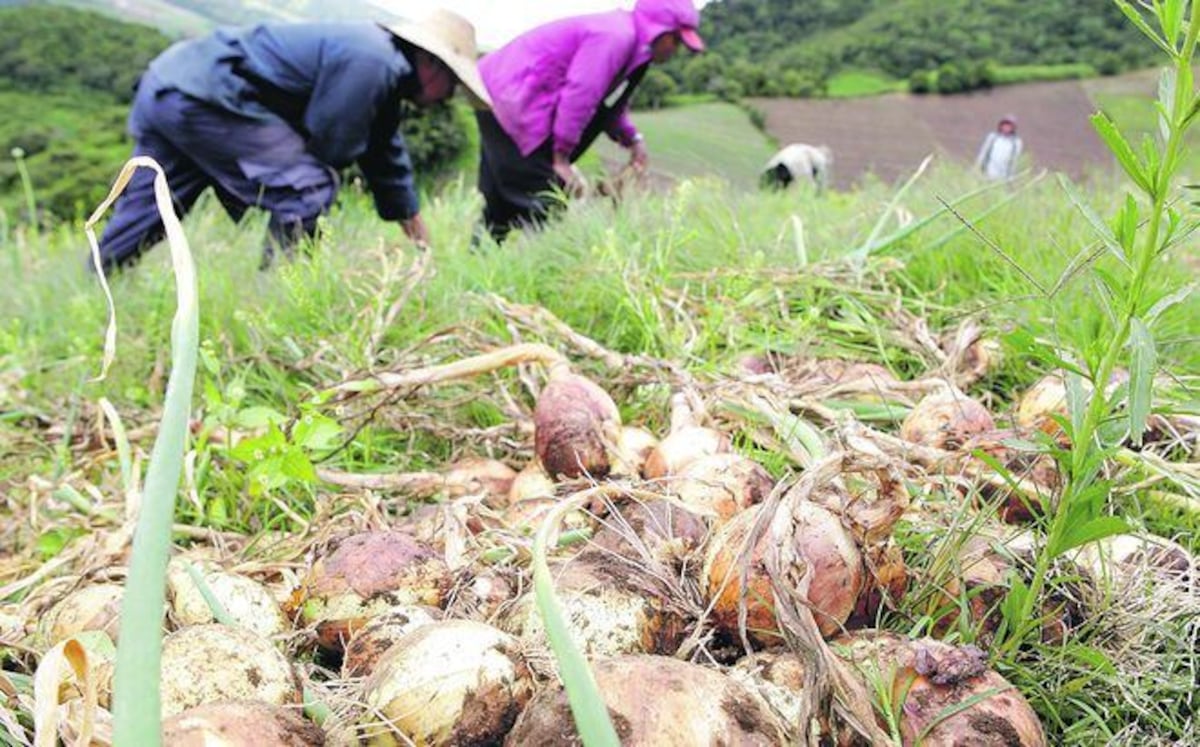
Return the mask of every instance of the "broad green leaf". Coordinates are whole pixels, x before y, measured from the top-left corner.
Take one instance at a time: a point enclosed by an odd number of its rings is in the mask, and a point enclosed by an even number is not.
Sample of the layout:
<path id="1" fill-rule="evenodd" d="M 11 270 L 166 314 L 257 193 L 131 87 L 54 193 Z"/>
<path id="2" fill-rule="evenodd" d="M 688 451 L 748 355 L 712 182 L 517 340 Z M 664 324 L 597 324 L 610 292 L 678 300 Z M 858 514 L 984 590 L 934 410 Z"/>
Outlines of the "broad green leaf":
<path id="1" fill-rule="evenodd" d="M 1009 589 L 1001 604 L 1001 612 L 1009 630 L 1015 631 L 1020 630 L 1025 623 L 1024 610 L 1029 594 L 1029 589 L 1018 573 L 1012 572 L 1008 578 Z"/>
<path id="2" fill-rule="evenodd" d="M 295 447 L 290 447 L 285 452 L 282 459 L 281 470 L 284 476 L 310 483 L 314 483 L 318 480 L 312 463 L 302 449 Z"/>
<path id="3" fill-rule="evenodd" d="M 287 442 L 282 432 L 272 424 L 264 435 L 242 440 L 230 452 L 235 459 L 252 464 L 263 460 L 276 450 L 286 446 Z"/>
<path id="4" fill-rule="evenodd" d="M 1117 673 L 1115 665 L 1106 653 L 1099 649 L 1081 644 L 1077 644 L 1062 649 L 1090 669 L 1104 674 L 1113 675 Z"/>
<path id="5" fill-rule="evenodd" d="M 1134 250 L 1140 216 L 1137 203 L 1132 195 L 1127 194 L 1125 202 L 1117 215 L 1115 229 L 1118 241 L 1126 257 L 1131 256 Z"/>
<path id="6" fill-rule="evenodd" d="M 1106 113 L 1100 112 L 1092 116 L 1091 120 L 1095 129 L 1117 159 L 1119 163 L 1134 182 L 1145 192 L 1151 193 L 1151 182 L 1146 170 L 1131 146 Z"/>
<path id="7" fill-rule="evenodd" d="M 1151 333 L 1142 320 L 1135 318 L 1131 322 L 1130 344 L 1131 348 L 1130 387 L 1129 401 L 1130 431 L 1135 445 L 1141 445 L 1152 403 L 1152 390 L 1154 373 L 1157 367 L 1155 345 Z"/>
<path id="8" fill-rule="evenodd" d="M 1107 516 L 1094 519 L 1089 522 L 1069 527 L 1057 541 L 1048 545 L 1047 550 L 1052 558 L 1056 558 L 1071 550 L 1091 542 L 1130 531 L 1131 527 L 1124 519 L 1112 516 Z"/>

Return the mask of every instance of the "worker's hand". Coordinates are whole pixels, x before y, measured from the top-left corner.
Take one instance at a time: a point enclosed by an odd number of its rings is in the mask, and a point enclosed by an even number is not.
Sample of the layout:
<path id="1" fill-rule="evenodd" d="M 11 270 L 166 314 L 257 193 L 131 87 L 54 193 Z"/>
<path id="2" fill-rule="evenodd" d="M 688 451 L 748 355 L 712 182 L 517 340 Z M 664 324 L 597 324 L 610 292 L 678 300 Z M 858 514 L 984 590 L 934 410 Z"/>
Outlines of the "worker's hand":
<path id="1" fill-rule="evenodd" d="M 419 213 L 411 217 L 402 221 L 402 227 L 404 232 L 419 248 L 424 249 L 428 248 L 430 239 L 428 228 Z"/>
<path id="2" fill-rule="evenodd" d="M 586 181 L 581 172 L 570 162 L 566 156 L 559 154 L 554 154 L 553 169 L 567 195 L 573 198 L 582 197 L 586 192 Z"/>
<path id="3" fill-rule="evenodd" d="M 630 148 L 631 154 L 629 163 L 634 172 L 640 175 L 645 172 L 648 166 L 649 156 L 644 140 L 639 139 L 634 142 Z"/>

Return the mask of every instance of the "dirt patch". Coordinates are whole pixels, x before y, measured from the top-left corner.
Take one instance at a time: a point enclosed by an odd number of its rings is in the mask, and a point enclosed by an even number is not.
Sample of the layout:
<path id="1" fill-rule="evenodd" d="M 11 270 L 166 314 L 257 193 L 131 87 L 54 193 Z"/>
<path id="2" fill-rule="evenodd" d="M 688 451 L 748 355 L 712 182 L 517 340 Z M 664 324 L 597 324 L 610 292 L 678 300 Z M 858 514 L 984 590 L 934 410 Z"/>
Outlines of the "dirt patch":
<path id="1" fill-rule="evenodd" d="M 1029 162 L 1034 166 L 1064 172 L 1077 178 L 1092 170 L 1110 168 L 1113 160 L 1087 120 L 1096 108 L 1086 88 L 1078 81 L 1067 81 L 1002 87 L 989 91 L 956 96 L 918 96 L 903 94 L 844 100 L 755 99 L 750 102 L 766 115 L 766 130 L 783 145 L 794 142 L 829 145 L 835 153 L 833 173 L 835 186 L 846 189 L 872 173 L 888 182 L 909 176 L 927 154 L 934 153 L 962 162 L 973 163 L 983 138 L 1004 114 L 1017 115 Z"/>

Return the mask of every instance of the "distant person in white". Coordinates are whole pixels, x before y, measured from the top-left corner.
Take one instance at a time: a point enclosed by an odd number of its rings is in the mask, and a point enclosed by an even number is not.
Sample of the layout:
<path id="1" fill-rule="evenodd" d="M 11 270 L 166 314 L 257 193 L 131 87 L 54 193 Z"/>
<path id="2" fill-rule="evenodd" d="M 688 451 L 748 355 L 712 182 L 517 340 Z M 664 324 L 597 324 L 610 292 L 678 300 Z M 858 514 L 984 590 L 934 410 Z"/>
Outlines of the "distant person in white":
<path id="1" fill-rule="evenodd" d="M 819 194 L 828 184 L 833 158 L 832 150 L 825 146 L 817 146 L 797 143 L 788 145 L 778 152 L 764 167 L 761 178 L 764 186 L 779 189 L 786 189 L 796 180 L 804 179 L 813 182 Z"/>
<path id="2" fill-rule="evenodd" d="M 1015 116 L 1009 115 L 1001 119 L 996 130 L 988 134 L 983 143 L 977 159 L 976 165 L 989 180 L 1008 180 L 1014 176 L 1023 147 L 1022 139 L 1017 135 L 1017 121 Z"/>

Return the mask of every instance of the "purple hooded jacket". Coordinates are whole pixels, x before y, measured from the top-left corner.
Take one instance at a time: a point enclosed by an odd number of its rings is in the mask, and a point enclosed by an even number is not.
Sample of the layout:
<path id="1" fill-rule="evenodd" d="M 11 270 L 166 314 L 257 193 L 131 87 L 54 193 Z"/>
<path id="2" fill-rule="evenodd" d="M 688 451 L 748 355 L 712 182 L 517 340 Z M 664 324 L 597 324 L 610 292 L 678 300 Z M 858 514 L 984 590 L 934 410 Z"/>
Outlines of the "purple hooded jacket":
<path id="1" fill-rule="evenodd" d="M 524 156 L 530 154 L 552 136 L 555 154 L 571 155 L 611 88 L 652 59 L 651 44 L 660 34 L 699 26 L 699 14 L 691 0 L 637 0 L 633 11 L 619 10 L 564 19 L 532 29 L 479 61 L 479 69 L 493 101 L 493 113 Z M 628 147 L 637 133 L 626 111 L 621 111 L 606 132 L 615 140 Z"/>

